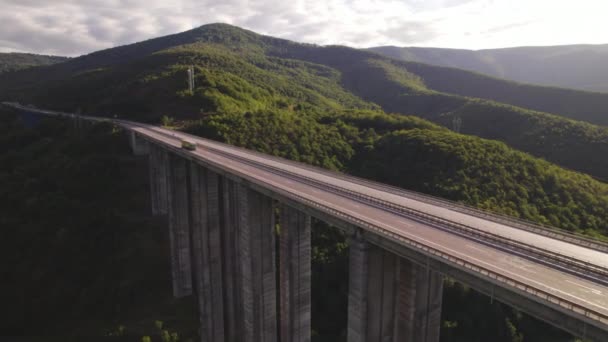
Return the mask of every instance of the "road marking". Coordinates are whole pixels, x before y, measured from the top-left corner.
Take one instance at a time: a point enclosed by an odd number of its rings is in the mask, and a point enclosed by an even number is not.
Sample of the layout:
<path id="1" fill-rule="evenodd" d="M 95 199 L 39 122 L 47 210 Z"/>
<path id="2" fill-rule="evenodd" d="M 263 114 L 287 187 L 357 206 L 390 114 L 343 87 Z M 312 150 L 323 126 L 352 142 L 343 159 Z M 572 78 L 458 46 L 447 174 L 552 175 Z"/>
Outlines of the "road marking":
<path id="1" fill-rule="evenodd" d="M 602 293 L 603 292 L 596 289 L 580 284 L 569 280 L 566 280 L 566 282 L 573 284 L 578 286 L 589 290 L 596 294 L 601 295 Z"/>

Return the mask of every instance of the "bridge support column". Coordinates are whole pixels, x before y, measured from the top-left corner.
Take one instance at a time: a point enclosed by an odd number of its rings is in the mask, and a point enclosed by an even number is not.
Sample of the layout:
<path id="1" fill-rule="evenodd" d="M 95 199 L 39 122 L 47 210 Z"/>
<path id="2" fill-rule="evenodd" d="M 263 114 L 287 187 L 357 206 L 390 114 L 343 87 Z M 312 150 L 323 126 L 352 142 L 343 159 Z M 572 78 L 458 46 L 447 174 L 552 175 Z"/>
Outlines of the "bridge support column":
<path id="1" fill-rule="evenodd" d="M 310 342 L 311 338 L 311 217 L 308 215 L 286 205 L 281 205 L 279 221 L 280 225 L 280 249 L 279 266 L 280 292 L 280 307 L 279 324 L 281 342 Z"/>
<path id="2" fill-rule="evenodd" d="M 202 341 L 225 341 L 224 310 L 224 289 L 222 275 L 222 245 L 220 221 L 220 207 L 219 176 L 211 171 L 202 168 L 194 163 L 190 163 L 190 173 L 192 236 L 192 256 L 195 281 L 195 292 L 198 298 L 200 325 L 200 335 Z"/>
<path id="3" fill-rule="evenodd" d="M 242 326 L 241 296 L 240 274 L 238 229 L 240 212 L 238 195 L 240 185 L 224 177 L 221 178 L 222 203 L 222 215 L 223 267 L 224 292 L 225 298 L 224 302 L 225 332 L 226 342 L 240 342 Z"/>
<path id="4" fill-rule="evenodd" d="M 432 272 L 425 267 L 413 263 L 355 237 L 351 242 L 348 325 L 348 341 L 365 342 L 377 341 L 406 342 L 439 342 L 443 282 L 441 275 Z"/>
<path id="5" fill-rule="evenodd" d="M 167 152 L 153 145 L 149 145 L 149 172 L 150 194 L 152 216 L 167 215 L 167 173 L 168 167 Z"/>
<path id="6" fill-rule="evenodd" d="M 184 159 L 174 155 L 169 155 L 169 161 L 170 165 L 169 170 L 168 195 L 168 213 L 172 277 L 173 289 L 173 293 L 175 297 L 182 297 L 192 294 L 191 256 L 190 241 L 190 217 L 189 185 L 187 167 L 188 162 Z"/>
<path id="7" fill-rule="evenodd" d="M 138 156 L 143 155 L 147 155 L 149 152 L 149 143 L 146 141 L 138 137 L 136 133 L 132 131 L 128 131 L 129 137 L 129 139 L 131 148 L 134 155 Z"/>
<path id="8" fill-rule="evenodd" d="M 239 211 L 238 234 L 238 246 L 239 278 L 237 282 L 240 288 L 240 303 L 242 334 L 240 341 L 247 342 L 277 342 L 276 292 L 274 211 L 271 199 L 241 185 L 238 189 Z"/>

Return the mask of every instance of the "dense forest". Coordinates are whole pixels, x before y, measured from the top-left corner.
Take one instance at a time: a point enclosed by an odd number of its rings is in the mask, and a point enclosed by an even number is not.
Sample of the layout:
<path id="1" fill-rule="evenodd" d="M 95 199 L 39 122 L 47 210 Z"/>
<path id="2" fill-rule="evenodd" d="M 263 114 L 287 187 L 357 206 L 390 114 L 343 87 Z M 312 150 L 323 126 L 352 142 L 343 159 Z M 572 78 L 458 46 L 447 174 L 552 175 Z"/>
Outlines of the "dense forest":
<path id="1" fill-rule="evenodd" d="M 14 71 L 20 70 L 36 66 L 40 66 L 49 65 L 66 61 L 69 59 L 65 57 L 41 55 L 22 53 L 0 53 L 0 74 L 5 72 Z"/>
<path id="2" fill-rule="evenodd" d="M 414 47 L 404 47 L 386 46 L 370 48 L 369 50 L 391 57 L 403 60 L 468 70 L 492 76 L 524 83 L 608 93 L 608 44 L 601 45 L 574 45 L 552 46 L 522 47 L 476 50 Z"/>
<path id="3" fill-rule="evenodd" d="M 404 65 L 409 71 L 421 77 L 429 88 L 442 92 L 477 98 L 487 99 L 535 110 L 559 114 L 574 119 L 602 125 L 608 127 L 608 93 L 586 92 L 569 89 L 550 87 L 544 87 L 507 81 L 459 69 L 433 66 L 420 63 L 409 62 Z"/>
<path id="4" fill-rule="evenodd" d="M 341 47 L 318 47 L 267 37 L 226 25 L 209 25 L 189 32 L 102 51 L 44 68 L 44 72 L 31 69 L 11 74 L 12 82 L 0 75 L 0 98 L 90 114 L 121 117 L 170 126 L 216 140 L 430 194 L 595 237 L 608 237 L 608 185 L 578 171 L 603 179 L 608 175 L 607 128 L 499 103 L 443 93 L 427 87 L 425 79 L 399 62 L 364 51 Z M 3 236 L 6 280 L 2 293 L 19 293 L 5 300 L 4 321 L 16 335 L 29 330 L 35 321 L 37 334 L 98 332 L 124 323 L 131 337 L 147 333 L 154 320 L 162 320 L 186 337 L 195 333 L 185 317 L 195 317 L 187 303 L 170 300 L 164 224 L 148 216 L 145 159 L 129 156 L 124 139 L 112 126 L 93 126 L 77 133 L 59 121 L 43 121 L 31 128 L 11 112 L 0 113 L 0 205 Z M 442 337 L 444 342 L 471 342 L 572 341 L 572 337 L 468 289 L 464 284 L 446 282 Z M 344 341 L 348 247 L 342 234 L 316 221 L 313 233 L 313 309 L 315 341 Z M 196 72 L 194 91 L 187 90 L 186 70 L 191 65 Z M 455 117 L 461 120 L 461 127 L 454 127 Z M 57 315 L 48 314 L 61 307 Z"/>
<path id="5" fill-rule="evenodd" d="M 142 335 L 158 335 L 154 321 L 163 321 L 166 331 L 179 331 L 183 338 L 197 334 L 196 311 L 191 301 L 172 299 L 166 226 L 164 221 L 150 218 L 148 204 L 148 182 L 140 176 L 147 174 L 147 159 L 131 157 L 126 139 L 114 127 L 106 125 L 95 126 L 76 132 L 70 123 L 59 120 L 43 120 L 35 127 L 29 127 L 12 112 L 0 109 L 0 217 L 1 295 L 0 324 L 3 336 L 43 336 L 45 341 L 103 341 L 106 336 L 124 335 L 124 341 L 140 341 Z"/>
<path id="6" fill-rule="evenodd" d="M 566 167 L 590 174 L 600 179 L 608 179 L 608 159 L 604 158 L 608 136 L 608 128 L 571 120 L 561 116 L 437 91 L 428 85 L 425 76 L 433 80 L 432 72 L 442 73 L 444 68 L 425 66 L 424 73 L 407 63 L 390 59 L 370 52 L 337 46 L 322 47 L 308 44 L 301 44 L 261 35 L 224 24 L 213 24 L 182 33 L 97 52 L 38 70 L 25 70 L 0 79 L 0 99 L 34 103 L 44 107 L 81 111 L 103 115 L 116 115 L 156 123 L 161 116 L 166 115 L 179 119 L 193 119 L 214 113 L 234 114 L 264 110 L 288 112 L 301 117 L 316 117 L 328 111 L 350 109 L 381 109 L 386 112 L 415 115 L 450 128 L 455 118 L 462 120 L 461 132 L 486 138 L 504 141 L 510 146 Z M 195 90 L 191 93 L 187 90 L 186 71 L 191 64 L 195 67 Z M 546 103 L 558 103 L 561 97 L 557 94 L 545 97 Z M 598 105 L 595 117 L 604 118 L 603 107 Z M 447 78 L 445 83 L 459 84 L 459 80 Z M 570 117 L 582 119 L 585 112 Z"/>

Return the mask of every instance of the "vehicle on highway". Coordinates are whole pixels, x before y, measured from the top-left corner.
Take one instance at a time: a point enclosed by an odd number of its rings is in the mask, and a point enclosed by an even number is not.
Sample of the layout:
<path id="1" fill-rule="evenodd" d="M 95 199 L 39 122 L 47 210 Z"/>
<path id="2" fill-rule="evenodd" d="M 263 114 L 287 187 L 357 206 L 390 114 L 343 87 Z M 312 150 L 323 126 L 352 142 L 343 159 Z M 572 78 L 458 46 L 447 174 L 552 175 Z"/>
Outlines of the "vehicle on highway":
<path id="1" fill-rule="evenodd" d="M 192 141 L 188 140 L 182 140 L 181 143 L 181 147 L 186 150 L 192 151 L 196 150 L 196 143 Z"/>

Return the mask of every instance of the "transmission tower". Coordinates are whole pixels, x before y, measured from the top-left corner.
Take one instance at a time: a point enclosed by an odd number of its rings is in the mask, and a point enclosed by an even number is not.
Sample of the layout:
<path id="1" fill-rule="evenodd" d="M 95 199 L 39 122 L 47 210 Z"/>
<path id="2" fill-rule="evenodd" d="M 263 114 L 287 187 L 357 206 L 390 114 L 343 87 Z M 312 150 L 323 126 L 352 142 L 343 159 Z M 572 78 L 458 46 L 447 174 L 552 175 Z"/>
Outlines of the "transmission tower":
<path id="1" fill-rule="evenodd" d="M 462 124 L 462 120 L 460 116 L 454 116 L 453 120 L 452 121 L 453 127 L 453 131 L 457 133 L 460 133 L 461 128 Z"/>
<path id="2" fill-rule="evenodd" d="M 188 82 L 189 90 L 192 94 L 194 87 L 194 67 L 192 66 L 190 66 L 187 71 L 188 77 Z"/>

